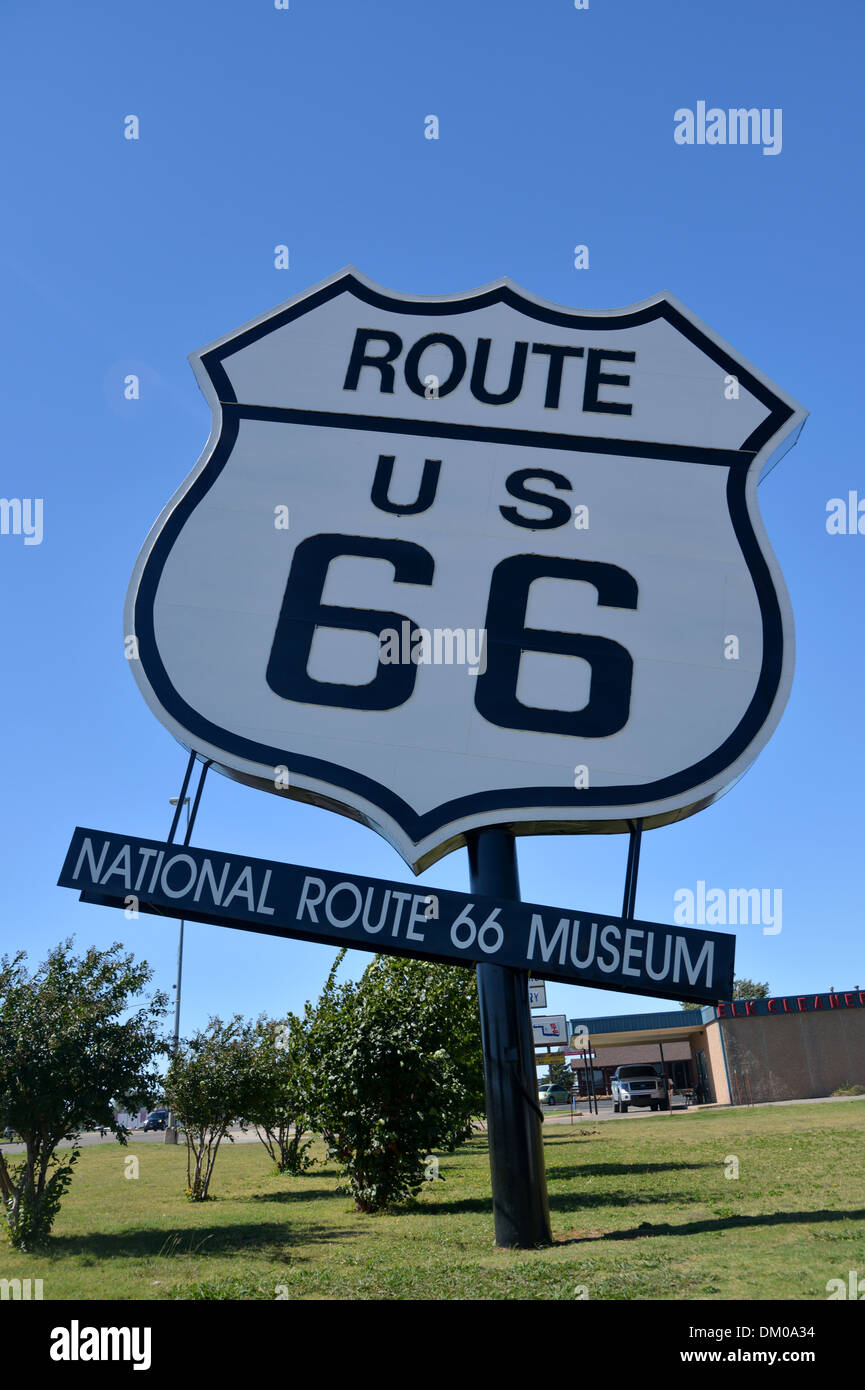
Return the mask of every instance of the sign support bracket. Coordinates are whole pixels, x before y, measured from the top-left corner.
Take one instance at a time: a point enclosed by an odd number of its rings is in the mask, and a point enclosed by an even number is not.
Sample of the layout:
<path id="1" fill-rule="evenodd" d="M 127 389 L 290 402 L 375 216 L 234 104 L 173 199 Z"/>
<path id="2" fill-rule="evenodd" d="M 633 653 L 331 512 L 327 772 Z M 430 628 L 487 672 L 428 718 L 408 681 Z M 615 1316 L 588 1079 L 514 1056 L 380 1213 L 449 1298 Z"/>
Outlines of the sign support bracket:
<path id="1" fill-rule="evenodd" d="M 173 843 L 185 800 L 190 779 L 196 758 L 195 750 L 191 750 L 180 791 L 176 800 L 175 809 L 167 839 L 167 843 Z"/>
<path id="2" fill-rule="evenodd" d="M 208 771 L 212 763 L 210 758 L 203 763 L 201 773 L 191 808 L 190 814 L 183 842 L 184 846 L 188 846 L 190 841 L 191 834 L 194 827 L 205 780 Z"/>
<path id="3" fill-rule="evenodd" d="M 629 822 L 630 828 L 630 838 L 626 870 L 622 917 L 626 921 L 632 921 L 634 916 L 643 824 L 643 819 L 639 818 L 635 821 Z"/>
<path id="4" fill-rule="evenodd" d="M 166 843 L 171 844 L 174 840 L 183 806 L 185 802 L 190 779 L 197 755 L 193 749 L 190 754 L 182 784 L 176 803 L 174 814 Z M 183 843 L 185 846 L 189 844 L 191 833 L 195 823 L 202 794 L 205 779 L 213 760 L 208 758 L 202 765 L 202 769 L 190 811 Z"/>

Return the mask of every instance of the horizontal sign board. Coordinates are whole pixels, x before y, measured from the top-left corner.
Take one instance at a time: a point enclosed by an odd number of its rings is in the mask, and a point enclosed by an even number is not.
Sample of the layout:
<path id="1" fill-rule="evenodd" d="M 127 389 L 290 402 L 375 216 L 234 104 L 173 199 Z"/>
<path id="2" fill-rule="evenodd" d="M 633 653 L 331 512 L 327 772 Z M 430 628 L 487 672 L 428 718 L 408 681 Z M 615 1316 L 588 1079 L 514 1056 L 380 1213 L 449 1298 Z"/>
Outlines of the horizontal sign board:
<path id="1" fill-rule="evenodd" d="M 545 1015 L 532 1017 L 532 1023 L 533 1041 L 535 1046 L 556 1046 L 567 1041 L 569 1034 L 567 1018 L 562 1015 Z"/>
<path id="2" fill-rule="evenodd" d="M 666 998 L 715 1001 L 731 995 L 735 940 L 732 935 L 598 915 L 310 868 L 77 827 L 58 881 L 61 886 L 80 890 L 83 900 L 285 937 L 451 963 L 502 965 L 561 981 Z"/>
<path id="3" fill-rule="evenodd" d="M 529 988 L 529 994 L 530 1008 L 547 1008 L 546 985 L 542 982 L 534 982 L 530 981 Z"/>

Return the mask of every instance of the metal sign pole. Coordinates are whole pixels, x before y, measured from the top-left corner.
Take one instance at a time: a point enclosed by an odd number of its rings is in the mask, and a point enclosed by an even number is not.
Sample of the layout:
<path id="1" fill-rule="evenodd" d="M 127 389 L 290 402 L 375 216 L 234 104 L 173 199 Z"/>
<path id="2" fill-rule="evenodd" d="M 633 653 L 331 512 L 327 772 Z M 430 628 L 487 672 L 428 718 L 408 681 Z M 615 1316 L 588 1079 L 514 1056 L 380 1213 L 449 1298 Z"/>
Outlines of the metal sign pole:
<path id="1" fill-rule="evenodd" d="M 476 968 L 482 1035 L 490 1164 L 496 1244 L 503 1247 L 533 1248 L 551 1242 L 545 1170 L 528 990 L 528 973 L 508 967 L 480 964 Z M 472 892 L 503 898 L 519 899 L 519 882 L 513 836 L 505 830 L 495 827 L 474 832 L 468 842 Z"/>

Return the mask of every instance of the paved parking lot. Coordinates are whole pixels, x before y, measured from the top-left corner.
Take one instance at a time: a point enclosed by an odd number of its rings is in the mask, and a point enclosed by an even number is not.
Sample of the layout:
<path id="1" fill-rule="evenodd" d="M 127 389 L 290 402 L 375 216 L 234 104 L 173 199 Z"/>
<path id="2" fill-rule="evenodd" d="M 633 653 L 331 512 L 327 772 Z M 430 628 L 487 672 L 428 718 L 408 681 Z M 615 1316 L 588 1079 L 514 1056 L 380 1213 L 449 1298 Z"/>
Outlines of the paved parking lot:
<path id="1" fill-rule="evenodd" d="M 118 1142 L 110 1132 L 91 1131 L 82 1134 L 77 1142 L 80 1147 Z M 132 1131 L 129 1135 L 129 1143 L 165 1143 L 164 1131 Z M 257 1133 L 253 1128 L 245 1133 L 237 1129 L 232 1129 L 231 1135 L 234 1142 L 258 1142 Z M 3 1152 L 13 1155 L 24 1151 L 24 1144 L 0 1141 Z M 65 1141 L 56 1146 L 60 1149 L 74 1147 L 70 1142 Z M 182 1133 L 179 1137 L 180 1144 L 184 1142 Z"/>
<path id="2" fill-rule="evenodd" d="M 626 1115 L 614 1115 L 611 1099 L 599 1099 L 597 1116 L 586 1098 L 581 1098 L 575 1111 L 571 1111 L 568 1106 L 542 1107 L 545 1122 L 570 1123 L 615 1119 L 634 1120 L 650 1116 L 669 1116 L 670 1112 L 652 1112 L 649 1107 L 631 1107 Z M 832 1096 L 758 1103 L 762 1105 L 791 1105 L 807 1103 L 845 1103 L 853 1101 L 865 1102 L 865 1097 L 836 1097 Z M 721 1107 L 714 1104 L 683 1106 L 677 1096 L 672 1114 L 694 1114 L 707 1110 L 745 1108 L 749 1107 Z M 129 1137 L 129 1143 L 164 1143 L 164 1132 L 133 1131 Z M 78 1142 L 82 1146 L 116 1142 L 111 1134 L 95 1131 L 83 1134 Z M 253 1129 L 242 1131 L 234 1128 L 231 1132 L 234 1143 L 258 1143 L 257 1132 Z M 0 1140 L 0 1145 L 5 1153 L 13 1154 L 23 1152 L 24 1145 Z M 69 1143 L 61 1143 L 58 1148 L 72 1147 Z M 178 1139 L 184 1143 L 182 1133 Z"/>
<path id="3" fill-rule="evenodd" d="M 611 1099 L 598 1099 L 598 1115 L 589 1105 L 588 1099 L 580 1097 L 573 1115 L 573 1120 L 606 1120 L 614 1117 L 613 1104 Z M 572 1117 L 572 1113 L 568 1106 L 557 1106 L 553 1107 L 541 1106 L 546 1120 L 569 1122 Z M 670 1112 L 654 1112 L 648 1107 L 639 1107 L 631 1106 L 626 1114 L 620 1116 L 616 1114 L 615 1119 L 636 1119 L 649 1116 L 662 1115 L 669 1115 Z M 674 1097 L 673 1114 L 680 1114 L 715 1107 L 709 1106 L 697 1106 L 685 1107 L 680 1097 Z"/>

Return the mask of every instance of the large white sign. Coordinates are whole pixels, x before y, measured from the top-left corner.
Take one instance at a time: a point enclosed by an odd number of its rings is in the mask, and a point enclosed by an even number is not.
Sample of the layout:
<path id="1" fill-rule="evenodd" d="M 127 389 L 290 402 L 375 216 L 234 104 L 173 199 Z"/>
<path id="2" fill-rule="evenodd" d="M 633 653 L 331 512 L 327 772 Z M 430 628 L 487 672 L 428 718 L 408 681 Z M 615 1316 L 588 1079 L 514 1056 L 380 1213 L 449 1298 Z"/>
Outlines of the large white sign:
<path id="1" fill-rule="evenodd" d="M 754 759 L 778 722 L 792 679 L 792 621 L 787 594 L 756 507 L 757 480 L 795 439 L 806 412 L 666 293 L 624 310 L 579 312 L 541 301 L 506 281 L 463 295 L 431 299 L 393 294 L 349 269 L 194 355 L 192 365 L 213 412 L 213 431 L 201 459 L 155 523 L 137 562 L 126 602 L 125 632 L 132 668 L 150 707 L 183 744 L 245 782 L 345 812 L 382 832 L 417 871 L 461 843 L 472 828 L 501 823 L 520 833 L 622 831 L 635 816 L 651 827 L 692 814 L 723 793 Z"/>

